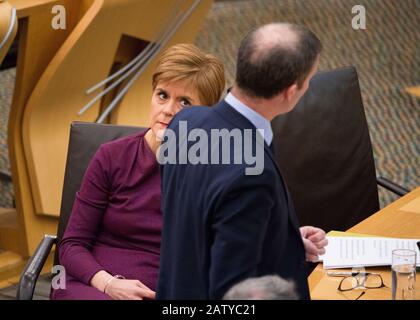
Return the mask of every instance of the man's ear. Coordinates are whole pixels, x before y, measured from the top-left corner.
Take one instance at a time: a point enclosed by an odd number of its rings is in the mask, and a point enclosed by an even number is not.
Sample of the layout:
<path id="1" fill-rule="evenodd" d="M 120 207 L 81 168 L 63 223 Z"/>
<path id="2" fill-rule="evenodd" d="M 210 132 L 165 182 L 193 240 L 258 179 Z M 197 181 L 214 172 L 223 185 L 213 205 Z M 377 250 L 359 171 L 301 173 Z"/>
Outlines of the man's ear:
<path id="1" fill-rule="evenodd" d="M 298 88 L 297 84 L 295 83 L 284 90 L 284 96 L 285 100 L 289 102 L 293 99 L 297 92 Z"/>

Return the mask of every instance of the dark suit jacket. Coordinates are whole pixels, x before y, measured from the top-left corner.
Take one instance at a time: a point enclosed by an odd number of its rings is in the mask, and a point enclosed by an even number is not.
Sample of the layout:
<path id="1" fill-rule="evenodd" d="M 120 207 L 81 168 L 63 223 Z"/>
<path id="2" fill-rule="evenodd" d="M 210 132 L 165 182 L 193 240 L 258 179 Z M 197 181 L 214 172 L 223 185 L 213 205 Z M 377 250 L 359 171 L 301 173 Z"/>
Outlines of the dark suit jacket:
<path id="1" fill-rule="evenodd" d="M 261 175 L 245 175 L 246 164 L 223 164 L 218 165 L 166 164 L 161 166 L 163 224 L 160 269 L 157 293 L 157 299 L 220 299 L 232 285 L 247 278 L 276 274 L 284 278 L 295 280 L 298 295 L 303 299 L 309 299 L 304 248 L 292 202 L 272 152 L 263 141 L 264 145 L 264 169 Z M 179 112 L 167 127 L 177 132 L 176 138 L 185 141 L 185 137 L 179 136 L 179 120 L 188 121 L 188 133 L 194 128 L 203 128 L 210 136 L 210 130 L 215 128 L 231 130 L 235 128 L 256 130 L 253 124 L 223 101 L 213 107 L 192 107 Z M 233 159 L 233 152 L 231 147 L 231 159 Z M 255 150 L 255 138 L 252 149 Z"/>

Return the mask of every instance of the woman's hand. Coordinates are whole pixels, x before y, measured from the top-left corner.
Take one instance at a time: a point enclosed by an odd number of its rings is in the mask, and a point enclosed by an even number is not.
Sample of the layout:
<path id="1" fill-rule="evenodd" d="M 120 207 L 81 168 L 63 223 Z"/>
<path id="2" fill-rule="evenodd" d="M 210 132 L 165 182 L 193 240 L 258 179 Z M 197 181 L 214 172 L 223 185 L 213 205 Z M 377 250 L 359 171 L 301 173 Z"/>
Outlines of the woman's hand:
<path id="1" fill-rule="evenodd" d="M 150 289 L 138 280 L 134 280 L 122 279 L 113 278 L 107 285 L 105 289 L 105 293 L 115 300 L 136 300 L 151 299 L 155 299 L 155 292 Z"/>
<path id="2" fill-rule="evenodd" d="M 113 276 L 104 270 L 101 270 L 95 274 L 92 278 L 90 282 L 91 286 L 108 295 L 115 300 L 142 300 L 146 298 L 151 299 L 155 299 L 155 292 L 150 289 L 138 280 L 121 279 Z"/>

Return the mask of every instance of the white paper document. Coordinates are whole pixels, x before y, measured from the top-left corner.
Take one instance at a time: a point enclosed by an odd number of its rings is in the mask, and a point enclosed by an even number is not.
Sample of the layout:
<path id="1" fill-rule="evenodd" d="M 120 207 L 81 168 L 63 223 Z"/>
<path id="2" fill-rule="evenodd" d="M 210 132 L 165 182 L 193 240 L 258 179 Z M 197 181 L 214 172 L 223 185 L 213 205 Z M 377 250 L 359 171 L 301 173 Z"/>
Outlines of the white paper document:
<path id="1" fill-rule="evenodd" d="M 392 251 L 395 249 L 408 249 L 415 250 L 417 254 L 417 265 L 420 266 L 420 252 L 417 246 L 417 242 L 420 240 L 410 239 L 387 238 L 371 237 L 337 237 L 333 236 L 328 238 L 328 244 L 326 247 L 326 252 L 322 257 L 324 269 L 341 268 L 347 268 L 367 266 L 386 266 L 392 264 Z"/>

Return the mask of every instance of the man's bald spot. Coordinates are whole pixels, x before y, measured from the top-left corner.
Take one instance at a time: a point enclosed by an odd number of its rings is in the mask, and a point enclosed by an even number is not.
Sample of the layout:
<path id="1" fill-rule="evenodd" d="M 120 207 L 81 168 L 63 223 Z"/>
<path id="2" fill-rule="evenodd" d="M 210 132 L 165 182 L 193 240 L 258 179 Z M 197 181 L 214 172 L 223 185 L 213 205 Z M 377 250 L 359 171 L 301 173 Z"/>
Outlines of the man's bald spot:
<path id="1" fill-rule="evenodd" d="M 250 59 L 254 61 L 261 59 L 266 54 L 273 48 L 278 48 L 289 49 L 292 51 L 296 50 L 299 38 L 297 31 L 293 27 L 293 25 L 286 23 L 271 23 L 263 26 L 255 30 L 251 36 L 252 38 L 253 53 Z"/>

